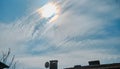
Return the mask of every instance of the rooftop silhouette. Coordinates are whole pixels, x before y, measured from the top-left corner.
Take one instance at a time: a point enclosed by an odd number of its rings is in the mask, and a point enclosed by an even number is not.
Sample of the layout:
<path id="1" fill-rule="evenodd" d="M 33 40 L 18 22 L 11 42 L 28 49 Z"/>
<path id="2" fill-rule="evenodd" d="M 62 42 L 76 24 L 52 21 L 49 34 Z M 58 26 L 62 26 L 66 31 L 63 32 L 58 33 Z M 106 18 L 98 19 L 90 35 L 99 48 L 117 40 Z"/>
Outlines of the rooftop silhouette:
<path id="1" fill-rule="evenodd" d="M 90 64 L 87 66 L 75 65 L 74 67 L 64 68 L 67 69 L 120 69 L 120 63 L 116 63 L 108 64 L 100 64 L 100 61 L 98 60 L 94 60 L 96 61 L 91 61 L 87 62 Z"/>
<path id="2" fill-rule="evenodd" d="M 8 68 L 10 67 L 5 64 L 1 62 L 0 63 L 0 69 Z"/>
<path id="3" fill-rule="evenodd" d="M 116 63 L 106 64 L 100 64 L 100 61 L 98 60 L 93 60 L 95 61 L 91 61 L 87 62 L 90 64 L 86 66 L 76 65 L 73 67 L 63 68 L 66 69 L 120 69 L 120 63 Z M 58 65 L 56 64 L 58 64 L 58 60 L 50 60 L 50 61 L 45 63 L 45 67 L 51 69 L 58 69 Z"/>

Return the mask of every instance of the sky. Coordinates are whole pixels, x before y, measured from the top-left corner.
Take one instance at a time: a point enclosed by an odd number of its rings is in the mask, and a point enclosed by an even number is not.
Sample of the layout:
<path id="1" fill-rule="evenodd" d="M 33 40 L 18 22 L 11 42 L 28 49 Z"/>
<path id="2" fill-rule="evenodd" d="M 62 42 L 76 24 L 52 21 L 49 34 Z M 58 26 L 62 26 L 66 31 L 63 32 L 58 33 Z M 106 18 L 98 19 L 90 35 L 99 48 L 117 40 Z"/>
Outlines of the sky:
<path id="1" fill-rule="evenodd" d="M 71 67 L 75 65 L 88 65 L 88 61 L 95 60 L 100 60 L 101 64 L 110 63 L 116 63 L 120 62 L 120 13 L 119 15 L 120 9 L 120 1 L 118 0 L 0 0 L 0 52 L 5 51 L 7 51 L 10 47 L 12 51 L 12 55 L 16 55 L 15 59 L 18 63 L 17 64 L 17 69 L 45 69 L 44 65 L 46 61 L 53 60 L 58 60 L 59 62 L 59 69 L 69 67 Z M 37 10 L 45 5 L 50 2 L 54 2 L 59 4 L 60 8 L 60 12 L 58 17 L 55 21 L 51 22 L 50 21 L 51 18 L 42 18 L 37 11 Z"/>

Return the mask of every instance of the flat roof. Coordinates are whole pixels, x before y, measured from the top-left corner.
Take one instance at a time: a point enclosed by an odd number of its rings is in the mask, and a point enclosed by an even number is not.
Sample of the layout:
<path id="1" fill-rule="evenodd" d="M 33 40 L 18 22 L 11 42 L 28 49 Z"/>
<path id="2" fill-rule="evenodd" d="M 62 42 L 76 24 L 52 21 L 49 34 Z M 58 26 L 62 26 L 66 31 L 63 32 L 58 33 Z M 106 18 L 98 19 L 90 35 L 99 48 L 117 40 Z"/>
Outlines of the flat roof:
<path id="1" fill-rule="evenodd" d="M 92 68 L 90 69 L 95 68 L 120 68 L 120 63 L 114 63 L 110 64 L 104 64 L 98 65 L 94 65 L 82 66 L 76 67 L 64 68 L 67 69 L 85 69 L 89 68 L 87 69 Z"/>

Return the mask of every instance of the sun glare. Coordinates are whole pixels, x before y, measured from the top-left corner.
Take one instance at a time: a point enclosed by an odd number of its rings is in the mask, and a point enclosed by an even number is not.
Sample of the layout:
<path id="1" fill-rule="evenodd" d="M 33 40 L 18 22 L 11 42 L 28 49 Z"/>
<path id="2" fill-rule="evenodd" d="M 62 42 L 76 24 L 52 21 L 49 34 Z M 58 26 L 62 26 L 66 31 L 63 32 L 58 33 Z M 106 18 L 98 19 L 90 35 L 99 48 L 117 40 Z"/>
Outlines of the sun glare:
<path id="1" fill-rule="evenodd" d="M 49 3 L 45 5 L 41 8 L 38 10 L 38 13 L 44 18 L 48 18 L 52 17 L 55 18 L 51 20 L 57 19 L 54 17 L 58 17 L 58 15 L 60 11 L 59 6 L 56 4 L 52 2 Z"/>

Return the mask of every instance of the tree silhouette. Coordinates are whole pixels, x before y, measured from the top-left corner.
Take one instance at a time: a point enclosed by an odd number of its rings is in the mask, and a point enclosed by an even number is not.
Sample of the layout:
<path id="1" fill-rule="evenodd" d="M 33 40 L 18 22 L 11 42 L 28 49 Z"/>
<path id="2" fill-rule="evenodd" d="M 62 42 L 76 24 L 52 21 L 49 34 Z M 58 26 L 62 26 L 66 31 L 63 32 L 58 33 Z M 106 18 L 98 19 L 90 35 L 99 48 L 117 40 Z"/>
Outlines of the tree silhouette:
<path id="1" fill-rule="evenodd" d="M 2 51 L 2 57 L 1 57 L 0 62 L 4 63 L 4 64 L 8 64 L 9 67 L 8 69 L 16 69 L 16 62 L 14 60 L 15 59 L 15 55 L 12 56 L 12 58 L 10 59 L 10 55 L 11 55 L 11 49 L 9 48 L 9 50 L 6 53 L 4 51 Z M 9 64 L 8 64 L 8 61 L 9 61 Z M 10 59 L 10 60 L 9 59 Z"/>

